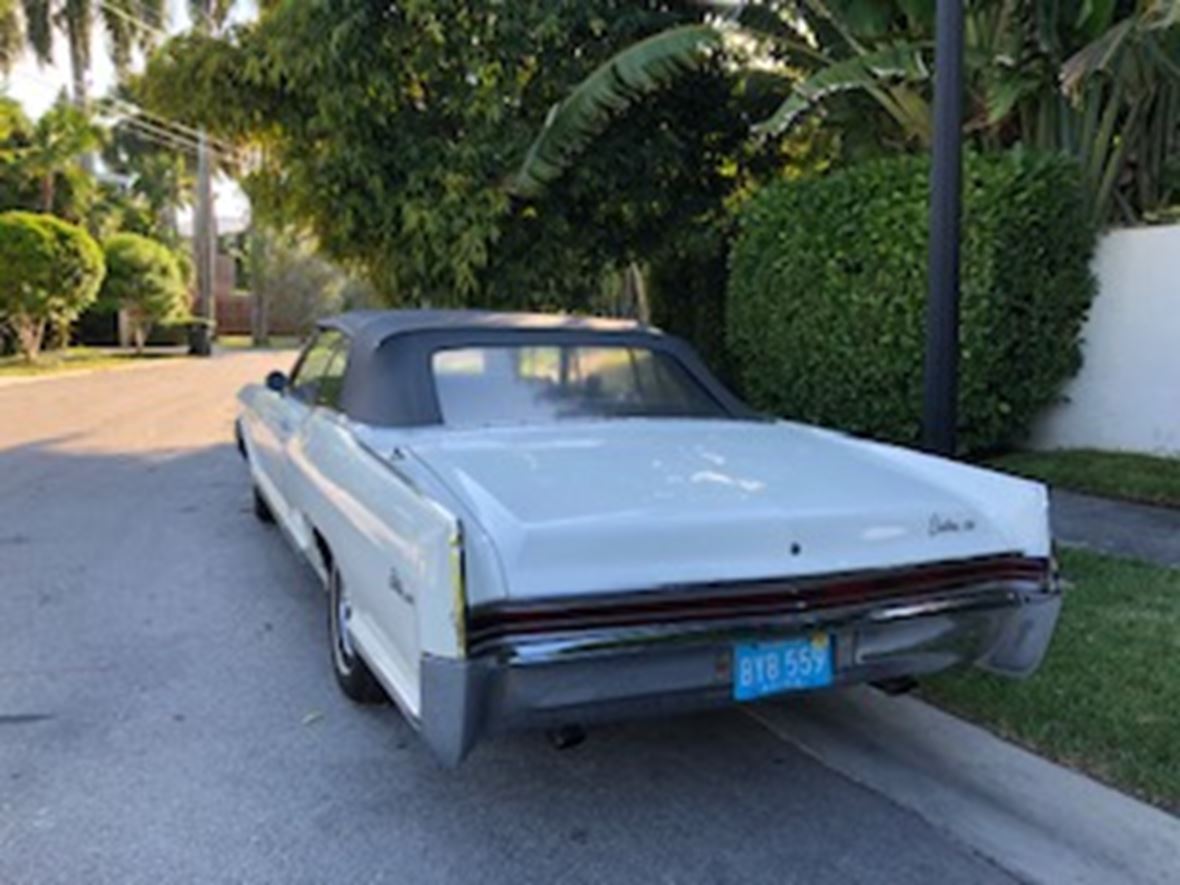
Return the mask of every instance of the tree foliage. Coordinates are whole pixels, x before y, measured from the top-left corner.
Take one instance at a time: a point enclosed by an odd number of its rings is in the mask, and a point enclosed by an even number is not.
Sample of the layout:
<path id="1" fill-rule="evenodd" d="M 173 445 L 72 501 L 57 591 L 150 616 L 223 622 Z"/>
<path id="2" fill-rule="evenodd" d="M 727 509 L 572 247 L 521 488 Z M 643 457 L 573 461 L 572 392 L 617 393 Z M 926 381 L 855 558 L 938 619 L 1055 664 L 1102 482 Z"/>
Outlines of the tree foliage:
<path id="1" fill-rule="evenodd" d="M 1018 145 L 1065 152 L 1079 159 L 1095 220 L 1138 220 L 1180 198 L 1172 170 L 1180 158 L 1180 0 L 1095 1 L 1089 0 L 975 0 L 966 3 L 966 131 L 979 149 L 992 150 Z M 734 7 L 723 19 L 710 14 L 699 27 L 671 29 L 621 50 L 554 107 L 514 177 L 518 192 L 531 196 L 571 166 L 612 116 L 645 94 L 675 83 L 705 56 L 724 46 L 731 61 L 759 79 L 779 78 L 781 104 L 751 128 L 758 137 L 779 136 L 814 110 L 835 110 L 835 123 L 863 143 L 866 133 L 883 148 L 927 148 L 931 135 L 930 94 L 935 4 L 929 0 L 892 0 L 870 4 L 859 0 L 767 0 Z M 848 126 L 840 102 L 857 110 L 856 126 Z M 629 77 L 603 76 L 626 63 Z"/>
<path id="2" fill-rule="evenodd" d="M 120 181 L 119 193 L 110 197 L 112 220 L 119 229 L 161 240 L 174 247 L 181 245 L 176 216 L 180 205 L 191 200 L 194 188 L 195 168 L 195 155 L 191 152 L 144 138 L 141 131 L 126 120 L 120 118 L 110 127 L 103 145 L 102 158 L 104 167 Z M 109 103 L 116 111 L 124 97 L 117 97 Z"/>
<path id="3" fill-rule="evenodd" d="M 0 73 L 5 74 L 10 72 L 18 59 L 23 45 L 23 32 L 19 0 L 0 0 Z"/>
<path id="4" fill-rule="evenodd" d="M 72 224 L 56 217 L 45 215 L 43 219 L 54 241 L 54 264 L 52 276 L 52 310 L 48 318 L 56 332 L 56 342 L 60 347 L 68 343 L 70 325 L 96 300 L 105 272 L 105 264 L 102 250 L 97 241 L 81 226 Z"/>
<path id="5" fill-rule="evenodd" d="M 56 102 L 35 123 L 29 120 L 15 101 L 0 98 L 0 209 L 22 209 L 56 214 L 75 223 L 84 221 L 97 195 L 97 185 L 92 175 L 83 167 L 83 157 L 101 144 L 102 132 L 86 114 L 63 100 Z"/>
<path id="6" fill-rule="evenodd" d="M 36 217 L 25 213 L 7 212 L 0 214 L 0 317 L 12 332 L 21 351 L 27 359 L 34 359 L 38 353 L 47 318 L 50 295 L 54 240 Z"/>
<path id="7" fill-rule="evenodd" d="M 120 233 L 112 236 L 104 244 L 107 273 L 100 292 L 104 307 L 124 310 L 131 325 L 136 351 L 141 352 L 153 324 L 179 318 L 187 313 L 187 292 L 181 267 L 173 251 L 164 243 L 132 233 Z"/>
<path id="8" fill-rule="evenodd" d="M 248 285 L 267 317 L 266 327 L 301 334 L 309 333 L 321 317 L 338 312 L 376 306 L 370 286 L 324 259 L 314 241 L 294 230 L 276 231 L 256 225 L 248 236 L 247 272 L 239 282 Z"/>
<path id="9" fill-rule="evenodd" d="M 925 157 L 901 157 L 859 165 L 825 177 L 783 183 L 764 190 L 746 206 L 731 260 L 727 332 L 738 384 L 757 407 L 805 421 L 912 445 L 920 438 L 921 374 L 925 317 L 929 163 Z M 990 449 L 1018 439 L 1080 365 L 1079 333 L 1095 287 L 1089 266 L 1094 240 L 1076 164 L 1060 156 L 1019 152 L 985 157 L 969 155 L 964 171 L 959 438 L 964 449 Z"/>
<path id="10" fill-rule="evenodd" d="M 556 307 L 589 304 L 598 293 L 603 269 L 650 255 L 678 233 L 677 227 L 718 212 L 743 158 L 742 125 L 729 81 L 716 70 L 697 72 L 689 89 L 675 99 L 634 110 L 641 125 L 612 126 L 601 136 L 618 150 L 585 168 L 536 205 L 522 206 L 507 193 L 505 172 L 523 156 L 537 121 L 570 88 L 615 51 L 647 35 L 698 18 L 696 6 L 659 0 L 559 0 L 543 3 L 504 3 L 493 0 L 444 0 L 390 4 L 355 0 L 283 3 L 226 39 L 190 36 L 170 42 L 150 65 L 140 95 L 152 108 L 258 147 L 260 166 L 245 182 L 256 209 L 264 219 L 305 222 L 327 255 L 347 266 L 363 266 L 388 300 L 405 303 Z"/>
<path id="11" fill-rule="evenodd" d="M 105 272 L 102 249 L 82 228 L 49 215 L 21 212 L 0 213 L 0 313 L 13 331 L 23 352 L 29 360 L 37 357 L 47 323 L 69 323 L 95 300 Z"/>
<path id="12" fill-rule="evenodd" d="M 563 100 L 551 108 L 545 122 L 545 131 L 561 131 L 565 136 L 559 140 L 540 137 L 533 142 L 512 187 L 517 196 L 535 197 L 564 172 L 570 157 L 579 153 L 607 128 L 612 118 L 627 110 L 640 98 L 659 91 L 670 81 L 707 65 L 712 53 L 720 49 L 721 37 L 714 29 L 701 25 L 686 25 L 672 28 L 627 47 L 599 67 Z M 557 152 L 549 156 L 550 147 Z"/>

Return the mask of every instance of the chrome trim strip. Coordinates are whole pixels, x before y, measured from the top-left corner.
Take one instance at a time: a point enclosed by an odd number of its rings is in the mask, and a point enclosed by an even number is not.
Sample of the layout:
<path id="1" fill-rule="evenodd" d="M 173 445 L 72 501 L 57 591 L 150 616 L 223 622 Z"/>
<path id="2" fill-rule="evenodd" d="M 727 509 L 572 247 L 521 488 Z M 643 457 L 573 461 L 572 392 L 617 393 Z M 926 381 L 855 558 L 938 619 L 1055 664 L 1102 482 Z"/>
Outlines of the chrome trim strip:
<path id="1" fill-rule="evenodd" d="M 830 612 L 880 609 L 977 592 L 980 588 L 1000 586 L 1032 592 L 1056 592 L 1057 582 L 1053 579 L 1048 560 L 1010 553 L 962 560 L 939 561 L 904 567 L 795 577 L 668 587 L 640 591 L 502 601 L 472 608 L 467 633 L 472 652 L 523 643 L 553 635 L 594 635 L 606 632 L 625 633 L 655 625 L 682 632 L 718 628 L 729 623 L 772 624 L 788 619 L 815 620 Z"/>
<path id="2" fill-rule="evenodd" d="M 600 655 L 647 651 L 654 647 L 691 644 L 696 645 L 792 636 L 818 629 L 834 630 L 895 622 L 912 618 L 1012 608 L 1052 595 L 1053 591 L 1023 583 L 999 582 L 922 598 L 883 603 L 873 602 L 813 612 L 800 612 L 771 617 L 735 618 L 722 621 L 631 626 L 580 631 L 556 632 L 514 639 L 509 637 L 473 644 L 469 652 L 472 656 L 487 657 L 503 663 L 525 666 Z"/>

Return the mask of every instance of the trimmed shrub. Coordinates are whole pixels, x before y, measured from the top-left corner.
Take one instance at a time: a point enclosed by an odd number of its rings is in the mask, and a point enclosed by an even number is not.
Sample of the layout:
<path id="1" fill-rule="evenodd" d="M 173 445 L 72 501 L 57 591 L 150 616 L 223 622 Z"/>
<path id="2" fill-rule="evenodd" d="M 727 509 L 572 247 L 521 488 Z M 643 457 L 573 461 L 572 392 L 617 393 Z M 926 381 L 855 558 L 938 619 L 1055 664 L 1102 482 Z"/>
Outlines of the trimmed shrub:
<path id="1" fill-rule="evenodd" d="M 105 270 L 101 249 L 83 229 L 50 215 L 22 212 L 0 213 L 0 317 L 10 326 L 25 357 L 32 360 L 38 355 L 46 326 L 50 323 L 66 326 L 94 301 Z"/>
<path id="2" fill-rule="evenodd" d="M 740 232 L 731 255 L 727 315 L 727 343 L 737 385 L 758 409 L 906 445 L 919 441 L 927 278 L 928 159 L 908 156 L 859 165 L 825 177 L 771 185 L 750 201 L 740 217 Z M 1034 416 L 1057 397 L 1063 383 L 1081 366 L 1079 333 L 1096 286 L 1089 267 L 1095 241 L 1076 167 L 1066 157 L 1018 152 L 965 158 L 962 253 L 959 443 L 962 451 L 994 449 L 1025 434 Z"/>
<path id="3" fill-rule="evenodd" d="M 0 317 L 11 330 L 18 347 L 28 360 L 35 358 L 39 351 L 47 319 L 53 258 L 53 240 L 44 227 L 31 214 L 11 212 L 0 214 Z"/>
<path id="4" fill-rule="evenodd" d="M 102 288 L 102 302 L 108 308 L 126 310 L 137 352 L 141 352 L 153 324 L 181 318 L 186 313 L 187 295 L 181 264 L 171 249 L 161 242 L 132 233 L 118 233 L 104 243 L 108 273 Z"/>
<path id="5" fill-rule="evenodd" d="M 96 300 L 106 272 L 103 250 L 85 229 L 51 215 L 40 215 L 39 219 L 54 240 L 54 263 L 52 282 L 54 304 L 53 311 L 55 322 L 69 324 Z"/>

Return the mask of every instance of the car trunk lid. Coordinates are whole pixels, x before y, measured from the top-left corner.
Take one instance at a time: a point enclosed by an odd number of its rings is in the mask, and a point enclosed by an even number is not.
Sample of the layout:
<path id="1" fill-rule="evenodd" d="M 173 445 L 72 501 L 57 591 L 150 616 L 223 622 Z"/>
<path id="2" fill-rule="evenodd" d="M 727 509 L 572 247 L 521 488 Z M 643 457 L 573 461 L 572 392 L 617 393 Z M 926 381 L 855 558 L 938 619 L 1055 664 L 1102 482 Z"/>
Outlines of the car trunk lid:
<path id="1" fill-rule="evenodd" d="M 556 597 L 774 577 L 803 576 L 981 556 L 1014 550 L 1013 541 L 969 500 L 866 446 L 830 433 L 781 422 L 666 420 L 619 420 L 438 433 L 416 440 L 410 449 L 460 497 L 495 540 L 509 595 L 516 598 Z"/>

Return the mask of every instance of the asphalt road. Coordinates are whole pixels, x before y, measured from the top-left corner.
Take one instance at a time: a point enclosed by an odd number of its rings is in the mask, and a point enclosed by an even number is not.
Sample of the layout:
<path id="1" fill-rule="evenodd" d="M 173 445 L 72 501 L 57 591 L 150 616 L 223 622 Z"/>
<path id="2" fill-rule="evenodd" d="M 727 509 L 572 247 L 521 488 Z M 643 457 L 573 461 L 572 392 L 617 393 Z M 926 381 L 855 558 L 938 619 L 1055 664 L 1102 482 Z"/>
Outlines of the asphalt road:
<path id="1" fill-rule="evenodd" d="M 254 521 L 245 471 L 230 441 L 236 388 L 290 362 L 290 354 L 240 354 L 0 387 L 0 883 L 318 882 L 841 882 L 1010 882 L 1008 875 L 914 814 L 824 766 L 740 711 L 603 728 L 577 749 L 556 752 L 536 733 L 487 741 L 456 771 L 438 769 L 395 708 L 354 708 L 336 691 L 328 665 L 323 593 L 274 530 Z"/>

